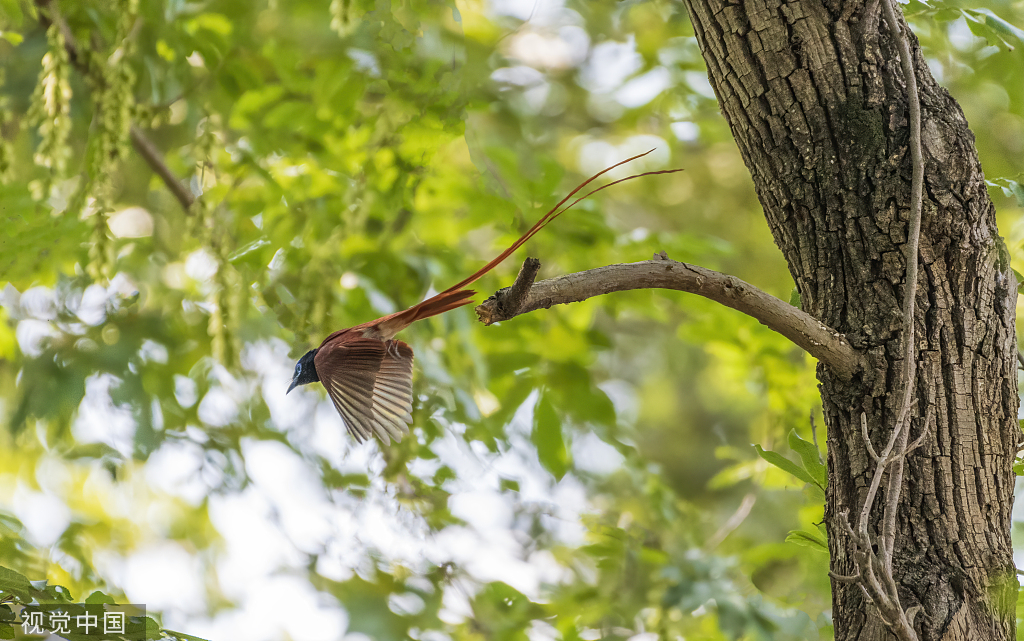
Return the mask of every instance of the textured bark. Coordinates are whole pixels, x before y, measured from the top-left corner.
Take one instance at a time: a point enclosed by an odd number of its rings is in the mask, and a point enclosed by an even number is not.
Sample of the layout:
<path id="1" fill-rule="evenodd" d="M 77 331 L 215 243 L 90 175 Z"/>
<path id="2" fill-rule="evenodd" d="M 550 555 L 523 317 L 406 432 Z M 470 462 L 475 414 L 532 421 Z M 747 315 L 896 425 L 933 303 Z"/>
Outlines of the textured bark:
<path id="1" fill-rule="evenodd" d="M 685 0 L 715 91 L 753 180 L 774 238 L 786 257 L 805 310 L 865 351 L 870 364 L 860 376 L 846 382 L 822 364 L 818 371 L 828 432 L 829 485 L 826 512 L 832 568 L 838 574 L 853 574 L 849 542 L 838 524 L 838 515 L 847 510 L 856 519 L 874 467 L 861 438 L 860 417 L 864 412 L 876 451 L 882 447 L 894 424 L 901 393 L 900 300 L 903 292 L 911 168 L 908 149 L 907 98 L 894 37 L 880 20 L 879 2 L 755 1 Z M 903 609 L 921 607 L 913 623 L 920 639 L 1014 639 L 1017 582 L 1011 554 L 1012 463 L 1019 440 L 1014 313 L 1016 289 L 967 122 L 955 101 L 934 80 L 910 35 L 922 107 L 925 186 L 916 315 L 918 374 L 910 439 L 917 438 L 930 412 L 934 427 L 906 462 L 893 567 Z M 833 582 L 833 613 L 837 640 L 891 638 L 857 585 Z M 868 531 L 879 532 L 885 483 Z"/>

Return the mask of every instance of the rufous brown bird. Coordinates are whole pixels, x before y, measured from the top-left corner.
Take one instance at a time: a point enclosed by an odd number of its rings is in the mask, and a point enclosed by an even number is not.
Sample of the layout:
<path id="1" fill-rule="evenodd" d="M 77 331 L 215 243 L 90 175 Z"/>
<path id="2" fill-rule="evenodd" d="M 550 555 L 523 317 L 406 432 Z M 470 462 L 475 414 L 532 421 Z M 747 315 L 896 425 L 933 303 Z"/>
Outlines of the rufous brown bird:
<path id="1" fill-rule="evenodd" d="M 475 292 L 464 288 L 492 270 L 556 217 L 590 195 L 620 182 L 647 175 L 673 173 L 679 169 L 645 172 L 612 182 L 590 192 L 561 209 L 571 197 L 600 176 L 617 167 L 648 154 L 651 150 L 608 167 L 580 184 L 507 249 L 472 275 L 453 286 L 405 310 L 330 334 L 318 348 L 310 350 L 298 360 L 288 392 L 300 385 L 321 381 L 352 436 L 360 442 L 375 434 L 384 444 L 389 444 L 389 437 L 398 442 L 409 431 L 407 425 L 412 422 L 412 389 L 413 351 L 409 345 L 394 338 L 396 334 L 413 323 L 471 303 Z"/>

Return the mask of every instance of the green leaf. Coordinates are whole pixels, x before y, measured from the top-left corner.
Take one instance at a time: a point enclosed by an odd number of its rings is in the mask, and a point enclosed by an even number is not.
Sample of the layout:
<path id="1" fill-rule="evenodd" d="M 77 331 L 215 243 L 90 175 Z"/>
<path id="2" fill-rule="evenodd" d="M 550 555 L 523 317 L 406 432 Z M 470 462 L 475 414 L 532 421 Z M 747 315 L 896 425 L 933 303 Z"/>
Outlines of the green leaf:
<path id="1" fill-rule="evenodd" d="M 143 619 L 145 624 L 144 629 L 146 634 L 145 639 L 149 639 L 159 634 L 161 628 L 155 619 L 147 616 Z M 205 641 L 207 640 L 192 636 L 188 637 L 187 639 L 197 641 Z"/>
<path id="2" fill-rule="evenodd" d="M 1003 19 L 987 8 L 976 10 L 965 10 L 984 17 L 985 23 L 1000 35 L 1011 39 L 1015 39 L 1018 43 L 1024 43 L 1024 31 L 1016 26 Z"/>
<path id="3" fill-rule="evenodd" d="M 1008 181 L 1010 194 L 1016 199 L 1018 206 L 1024 208 L 1024 184 L 1016 181 Z"/>
<path id="4" fill-rule="evenodd" d="M 795 530 L 789 532 L 785 540 L 786 542 L 818 550 L 827 554 L 829 553 L 827 543 L 821 535 L 815 532 L 810 532 L 803 530 Z"/>
<path id="5" fill-rule="evenodd" d="M 95 591 L 86 598 L 85 603 L 88 604 L 101 604 L 116 605 L 116 601 L 110 596 L 100 591 Z"/>
<path id="6" fill-rule="evenodd" d="M 211 31 L 220 35 L 225 36 L 230 35 L 233 29 L 232 21 L 227 17 L 221 14 L 213 13 L 205 13 L 196 16 L 192 22 L 196 28 Z"/>
<path id="7" fill-rule="evenodd" d="M 24 17 L 19 0 L 0 0 L 0 14 L 12 25 L 19 28 L 22 24 Z"/>
<path id="8" fill-rule="evenodd" d="M 228 256 L 228 262 L 235 262 L 248 254 L 272 243 L 267 238 L 260 238 L 245 245 Z"/>
<path id="9" fill-rule="evenodd" d="M 263 125 L 269 128 L 294 130 L 300 127 L 304 128 L 308 124 L 315 121 L 315 111 L 313 107 L 304 101 L 289 100 L 279 103 L 270 109 L 263 119 Z"/>
<path id="10" fill-rule="evenodd" d="M 789 433 L 789 445 L 801 458 L 804 468 L 814 480 L 815 484 L 824 489 L 827 483 L 827 471 L 826 466 L 821 463 L 820 454 L 816 446 L 811 442 L 804 440 L 793 430 Z"/>
<path id="11" fill-rule="evenodd" d="M 4 596 L 13 595 L 24 601 L 28 601 L 32 599 L 32 588 L 31 584 L 27 578 L 21 574 L 5 567 L 0 567 L 0 592 Z"/>
<path id="12" fill-rule="evenodd" d="M 1011 50 L 1024 43 L 1024 31 L 996 15 L 989 9 L 961 9 L 963 14 L 972 32 L 977 36 L 985 39 L 990 43 Z"/>
<path id="13" fill-rule="evenodd" d="M 539 459 L 544 468 L 560 480 L 568 470 L 569 460 L 562 433 L 561 421 L 547 395 L 543 393 L 534 412 L 534 423 L 531 439 L 537 449 Z"/>
<path id="14" fill-rule="evenodd" d="M 769 463 L 787 472 L 804 482 L 818 485 L 813 477 L 805 470 L 777 452 L 764 450 L 760 445 L 754 445 L 759 456 Z"/>
<path id="15" fill-rule="evenodd" d="M 89 458 L 96 459 L 107 458 L 117 460 L 121 460 L 123 457 L 119 451 L 108 445 L 103 443 L 87 443 L 69 448 L 64 454 L 67 458 L 72 459 Z"/>
<path id="16" fill-rule="evenodd" d="M 793 306 L 799 308 L 801 304 L 801 299 L 799 291 L 795 286 L 792 290 L 789 302 Z"/>
<path id="17" fill-rule="evenodd" d="M 755 470 L 758 466 L 757 462 L 752 460 L 746 460 L 723 468 L 708 481 L 707 486 L 710 489 L 720 489 L 733 486 L 743 481 L 749 480 Z"/>
<path id="18" fill-rule="evenodd" d="M 0 31 L 0 37 L 9 42 L 11 45 L 16 46 L 20 44 L 25 38 L 19 33 L 10 31 Z"/>
<path id="19" fill-rule="evenodd" d="M 990 186 L 997 187 L 1002 191 L 1005 196 L 1014 198 L 1019 207 L 1024 207 L 1024 184 L 1018 181 L 1006 178 L 996 178 L 985 182 Z"/>
<path id="20" fill-rule="evenodd" d="M 33 204 L 24 186 L 13 184 L 0 185 L 0 201 L 5 205 L 0 214 L 0 223 L 5 231 L 0 236 L 0 279 L 9 280 L 20 289 L 40 284 L 52 284 L 55 273 L 72 272 L 75 260 L 80 254 L 81 238 L 88 237 L 88 229 L 77 215 L 52 216 L 48 207 L 39 207 Z M 29 246 L 33 251 L 25 251 Z"/>
<path id="21" fill-rule="evenodd" d="M 815 505 L 822 505 L 825 503 L 826 499 L 825 489 L 815 484 L 805 485 L 804 489 L 809 502 Z"/>

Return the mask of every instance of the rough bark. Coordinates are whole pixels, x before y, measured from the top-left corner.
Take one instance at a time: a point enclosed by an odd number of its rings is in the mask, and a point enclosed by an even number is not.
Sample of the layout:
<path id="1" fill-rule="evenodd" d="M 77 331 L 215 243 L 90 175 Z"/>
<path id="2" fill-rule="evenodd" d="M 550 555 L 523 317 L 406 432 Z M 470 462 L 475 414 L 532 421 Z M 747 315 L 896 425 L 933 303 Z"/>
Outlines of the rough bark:
<path id="1" fill-rule="evenodd" d="M 774 238 L 787 259 L 805 310 L 865 351 L 871 366 L 849 382 L 821 364 L 818 371 L 828 431 L 829 479 L 826 512 L 832 568 L 838 575 L 853 573 L 849 542 L 837 521 L 842 512 L 858 513 L 874 466 L 861 439 L 860 416 L 865 413 L 876 450 L 884 443 L 895 422 L 901 388 L 900 301 L 903 292 L 911 168 L 908 149 L 907 98 L 894 35 L 881 22 L 878 3 L 763 0 L 729 4 L 716 0 L 685 0 L 712 83 L 754 183 Z M 1017 580 L 1011 554 L 1012 464 L 1021 435 L 1017 420 L 1016 343 L 1014 326 L 1015 284 L 967 123 L 957 103 L 932 77 L 911 34 L 911 48 L 921 95 L 925 185 L 916 318 L 918 374 L 910 439 L 918 438 L 928 412 L 933 414 L 932 433 L 909 455 L 904 476 L 893 567 L 903 609 L 921 606 L 913 624 L 921 640 L 1014 639 Z M 833 582 L 833 615 L 837 639 L 884 639 L 890 637 L 856 584 Z M 879 529 L 884 495 L 872 513 L 871 534 Z"/>

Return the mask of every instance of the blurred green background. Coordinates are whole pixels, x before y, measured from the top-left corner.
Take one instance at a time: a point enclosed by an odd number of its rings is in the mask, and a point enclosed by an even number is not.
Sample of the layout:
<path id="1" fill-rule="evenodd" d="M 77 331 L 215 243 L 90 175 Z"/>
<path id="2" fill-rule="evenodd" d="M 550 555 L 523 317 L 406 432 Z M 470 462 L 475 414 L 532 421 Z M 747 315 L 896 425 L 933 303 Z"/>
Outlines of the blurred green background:
<path id="1" fill-rule="evenodd" d="M 680 167 L 685 172 L 633 181 L 604 191 L 561 217 L 478 285 L 479 300 L 511 281 L 526 255 L 542 260 L 542 278 L 666 252 L 671 258 L 730 273 L 788 301 L 795 291 L 710 86 L 683 5 L 666 1 L 348 1 L 133 0 L 38 3 L 1 1 L 0 60 L 3 72 L 0 161 L 0 566 L 84 598 L 97 589 L 121 602 L 145 603 L 164 628 L 216 639 L 831 639 L 827 553 L 820 549 L 823 493 L 759 459 L 752 443 L 799 461 L 792 448 L 824 437 L 812 358 L 754 321 L 695 296 L 659 291 L 619 293 L 484 328 L 467 307 L 415 325 L 401 335 L 417 352 L 413 437 L 389 449 L 353 443 L 319 385 L 285 396 L 295 359 L 331 332 L 407 307 L 465 277 L 502 250 L 581 180 L 609 165 L 654 147 L 655 152 L 610 175 Z M 1024 41 L 1024 1 L 904 5 L 934 73 L 960 102 L 968 117 L 1018 272 L 1024 269 L 1021 173 L 1024 169 Z M 130 123 L 138 125 L 198 200 L 187 212 L 128 142 Z M 55 8 L 79 47 L 77 61 L 67 59 L 59 30 L 47 30 Z"/>

